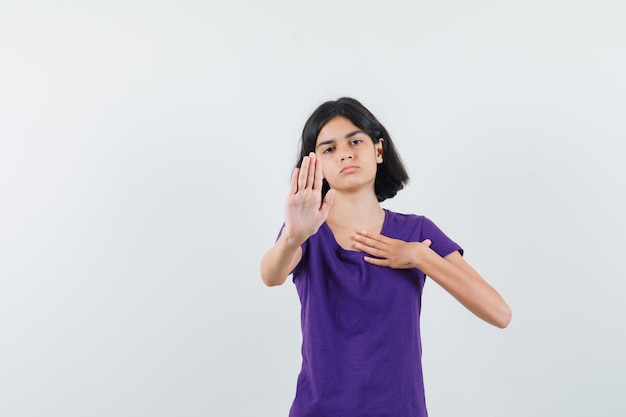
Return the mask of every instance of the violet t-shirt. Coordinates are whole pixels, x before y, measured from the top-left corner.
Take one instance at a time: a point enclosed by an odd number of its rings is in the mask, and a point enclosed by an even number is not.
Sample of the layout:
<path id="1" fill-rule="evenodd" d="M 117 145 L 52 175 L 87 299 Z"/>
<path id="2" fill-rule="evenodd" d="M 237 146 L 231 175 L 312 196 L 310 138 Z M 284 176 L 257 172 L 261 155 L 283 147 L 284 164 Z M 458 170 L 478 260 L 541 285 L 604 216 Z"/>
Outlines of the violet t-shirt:
<path id="1" fill-rule="evenodd" d="M 293 271 L 293 278 L 301 302 L 302 352 L 302 367 L 298 378 L 296 394 L 290 412 L 290 417 L 427 417 L 425 402 L 421 361 L 420 318 L 421 296 L 426 276 L 417 269 L 394 269 L 372 265 L 363 260 L 364 252 L 346 250 L 339 246 L 326 223 L 304 243 L 302 260 Z M 401 214 L 386 210 L 381 234 L 406 241 L 432 240 L 431 248 L 443 257 L 462 248 L 444 234 L 433 222 L 423 216 Z"/>

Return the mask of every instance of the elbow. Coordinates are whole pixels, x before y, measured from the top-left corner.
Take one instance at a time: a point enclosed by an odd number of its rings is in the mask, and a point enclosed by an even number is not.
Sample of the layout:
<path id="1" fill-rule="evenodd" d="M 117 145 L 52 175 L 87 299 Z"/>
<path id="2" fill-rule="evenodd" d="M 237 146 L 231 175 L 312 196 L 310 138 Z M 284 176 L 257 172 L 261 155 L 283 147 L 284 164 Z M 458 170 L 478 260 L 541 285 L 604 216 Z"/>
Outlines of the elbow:
<path id="1" fill-rule="evenodd" d="M 507 328 L 511 321 L 512 317 L 512 312 L 510 308 L 505 304 L 500 310 L 494 318 L 492 322 L 493 325 L 501 329 Z"/>
<path id="2" fill-rule="evenodd" d="M 272 287 L 282 285 L 286 281 L 287 275 L 283 275 L 282 271 L 278 268 L 277 268 L 268 260 L 267 255 L 261 260 L 260 271 L 260 276 L 263 283 L 268 287 Z"/>
<path id="3" fill-rule="evenodd" d="M 262 280 L 264 284 L 268 287 L 272 287 L 281 285 L 281 284 L 285 281 L 281 282 L 267 278 L 262 276 Z"/>
<path id="4" fill-rule="evenodd" d="M 275 274 L 274 274 L 269 271 L 265 271 L 262 267 L 261 270 L 261 279 L 264 284 L 268 287 L 272 287 L 281 285 L 286 281 L 286 277 L 282 278 L 282 280 L 279 276 L 278 279 Z"/>

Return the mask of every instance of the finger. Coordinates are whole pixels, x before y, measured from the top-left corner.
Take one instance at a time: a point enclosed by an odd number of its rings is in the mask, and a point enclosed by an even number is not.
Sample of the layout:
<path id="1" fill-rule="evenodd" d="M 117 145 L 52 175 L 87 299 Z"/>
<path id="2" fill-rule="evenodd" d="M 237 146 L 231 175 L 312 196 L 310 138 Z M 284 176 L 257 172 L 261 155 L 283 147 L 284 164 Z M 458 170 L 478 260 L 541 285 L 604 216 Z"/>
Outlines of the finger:
<path id="1" fill-rule="evenodd" d="M 295 168 L 292 174 L 291 181 L 290 180 L 289 194 L 292 195 L 296 194 L 298 189 L 298 180 L 299 168 Z"/>
<path id="2" fill-rule="evenodd" d="M 310 158 L 307 156 L 305 156 L 302 161 L 299 172 L 298 181 L 298 190 L 302 190 L 306 188 L 306 185 L 308 174 L 310 162 Z"/>
<path id="3" fill-rule="evenodd" d="M 421 242 L 423 244 L 427 246 L 428 247 L 430 247 L 432 243 L 433 242 L 429 239 L 425 239 L 425 240 Z"/>
<path id="4" fill-rule="evenodd" d="M 307 187 L 310 188 L 314 188 L 314 184 L 316 175 L 317 167 L 317 159 L 315 153 L 312 152 L 309 154 L 309 158 L 310 162 L 308 175 L 307 180 Z"/>
<path id="5" fill-rule="evenodd" d="M 370 247 L 377 248 L 381 249 L 387 246 L 391 243 L 389 238 L 383 237 L 385 236 L 370 233 L 366 231 L 362 231 L 357 233 L 354 237 L 354 239 Z"/>
<path id="6" fill-rule="evenodd" d="M 318 190 L 322 190 L 323 180 L 322 161 L 317 158 L 316 158 L 314 183 L 313 184 L 313 189 Z"/>
<path id="7" fill-rule="evenodd" d="M 368 263 L 379 266 L 388 266 L 389 264 L 388 260 L 384 259 L 374 258 L 365 256 L 367 257 L 362 258 Z"/>
<path id="8" fill-rule="evenodd" d="M 334 200 L 335 190 L 331 189 L 327 192 L 320 210 L 325 220 L 327 218 L 330 208 L 331 207 Z"/>
<path id="9" fill-rule="evenodd" d="M 378 258 L 386 258 L 387 256 L 387 251 L 361 243 L 357 243 L 354 245 L 355 249 L 356 249 L 364 252 L 370 255 L 374 256 Z"/>
<path id="10" fill-rule="evenodd" d="M 391 244 L 392 240 L 392 239 L 388 237 L 378 233 L 373 232 L 369 232 L 365 230 L 358 232 L 358 236 L 359 235 L 367 239 L 373 240 L 387 245 Z"/>

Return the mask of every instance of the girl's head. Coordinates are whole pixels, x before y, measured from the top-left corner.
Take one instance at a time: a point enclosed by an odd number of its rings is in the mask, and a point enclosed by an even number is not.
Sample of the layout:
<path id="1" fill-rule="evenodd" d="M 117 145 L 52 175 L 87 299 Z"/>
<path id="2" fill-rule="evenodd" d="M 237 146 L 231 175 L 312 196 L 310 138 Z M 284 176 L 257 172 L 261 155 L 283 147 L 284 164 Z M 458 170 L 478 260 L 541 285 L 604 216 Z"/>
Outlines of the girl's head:
<path id="1" fill-rule="evenodd" d="M 375 193 L 379 202 L 392 197 L 408 183 L 409 177 L 388 132 L 372 113 L 359 102 L 352 98 L 345 97 L 334 101 L 328 101 L 319 106 L 308 119 L 303 129 L 299 156 L 297 166 L 301 163 L 302 159 L 311 152 L 315 152 L 318 136 L 323 127 L 332 119 L 337 116 L 343 116 L 368 135 L 374 143 L 378 143 L 382 138 L 383 160 L 377 167 L 375 183 Z M 328 183 L 324 179 L 323 190 L 324 196 L 330 187 Z"/>

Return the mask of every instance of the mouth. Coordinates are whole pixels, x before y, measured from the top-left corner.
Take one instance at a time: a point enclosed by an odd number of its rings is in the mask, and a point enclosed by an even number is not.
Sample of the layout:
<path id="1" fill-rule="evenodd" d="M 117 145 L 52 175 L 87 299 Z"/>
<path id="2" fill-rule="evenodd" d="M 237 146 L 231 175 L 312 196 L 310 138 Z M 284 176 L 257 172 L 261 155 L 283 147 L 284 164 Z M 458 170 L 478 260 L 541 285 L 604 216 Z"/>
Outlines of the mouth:
<path id="1" fill-rule="evenodd" d="M 350 173 L 355 171 L 359 168 L 355 166 L 347 166 L 343 168 L 342 168 L 340 172 L 341 173 Z"/>

